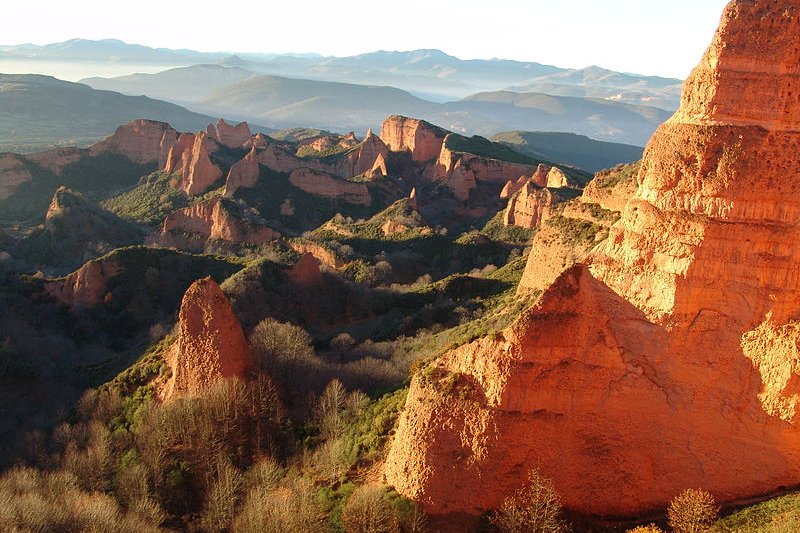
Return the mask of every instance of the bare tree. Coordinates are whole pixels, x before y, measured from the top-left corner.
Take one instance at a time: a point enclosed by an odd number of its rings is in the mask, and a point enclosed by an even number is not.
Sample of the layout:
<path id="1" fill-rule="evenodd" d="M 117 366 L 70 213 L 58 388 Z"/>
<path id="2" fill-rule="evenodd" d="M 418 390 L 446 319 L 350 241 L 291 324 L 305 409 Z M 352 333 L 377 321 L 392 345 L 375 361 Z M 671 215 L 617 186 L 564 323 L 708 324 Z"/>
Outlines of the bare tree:
<path id="1" fill-rule="evenodd" d="M 347 533 L 399 533 L 399 528 L 398 518 L 392 505 L 388 500 L 383 487 L 375 486 L 363 486 L 356 489 L 348 499 L 342 513 L 342 521 Z"/>
<path id="2" fill-rule="evenodd" d="M 506 499 L 499 510 L 489 519 L 500 530 L 507 533 L 564 533 L 567 528 L 561 517 L 561 501 L 552 480 L 542 475 L 539 470 L 534 468 L 529 472 L 527 485 Z"/>

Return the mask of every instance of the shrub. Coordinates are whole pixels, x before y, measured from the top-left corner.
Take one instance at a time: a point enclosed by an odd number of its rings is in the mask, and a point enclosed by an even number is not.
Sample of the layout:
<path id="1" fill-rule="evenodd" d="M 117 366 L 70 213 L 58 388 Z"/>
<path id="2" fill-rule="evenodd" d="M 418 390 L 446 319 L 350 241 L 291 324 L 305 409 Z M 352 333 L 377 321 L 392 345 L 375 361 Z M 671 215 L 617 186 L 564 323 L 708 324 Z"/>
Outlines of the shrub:
<path id="1" fill-rule="evenodd" d="M 399 522 L 393 506 L 387 497 L 383 487 L 371 486 L 365 486 L 357 488 L 347 501 L 342 513 L 342 521 L 347 533 L 392 533 L 399 532 Z"/>
<path id="2" fill-rule="evenodd" d="M 240 511 L 236 517 L 232 529 L 233 533 L 282 533 L 287 532 L 322 533 L 328 531 L 328 522 L 323 508 L 317 499 L 312 485 L 307 480 L 297 479 L 273 491 L 262 487 L 257 487 L 250 490 Z"/>
<path id="3" fill-rule="evenodd" d="M 561 533 L 568 530 L 561 517 L 561 500 L 552 481 L 534 468 L 529 472 L 527 485 L 506 499 L 500 508 L 489 520 L 501 531 L 508 533 Z"/>
<path id="4" fill-rule="evenodd" d="M 650 524 L 648 525 L 638 526 L 634 528 L 627 531 L 627 533 L 664 533 L 661 528 L 654 524 Z"/>
<path id="5" fill-rule="evenodd" d="M 708 531 L 718 515 L 719 509 L 713 496 L 709 493 L 700 489 L 687 489 L 682 492 L 671 501 L 668 510 L 668 523 L 675 533 L 700 533 Z"/>

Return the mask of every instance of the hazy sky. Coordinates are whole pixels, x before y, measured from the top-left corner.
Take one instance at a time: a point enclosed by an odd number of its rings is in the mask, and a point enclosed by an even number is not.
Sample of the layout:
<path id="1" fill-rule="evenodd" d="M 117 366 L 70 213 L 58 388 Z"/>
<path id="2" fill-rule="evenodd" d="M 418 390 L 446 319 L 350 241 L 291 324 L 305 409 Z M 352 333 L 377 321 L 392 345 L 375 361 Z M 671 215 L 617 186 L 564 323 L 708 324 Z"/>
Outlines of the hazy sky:
<path id="1" fill-rule="evenodd" d="M 347 2 L 327 0 L 224 2 L 206 3 L 197 1 L 151 0 L 117 2 L 110 0 L 54 0 L 3 2 L 0 44 L 51 43 L 77 37 L 91 39 L 115 38 L 156 47 L 189 48 L 204 51 L 259 52 L 316 52 L 326 55 L 350 55 L 377 50 L 405 50 L 435 47 L 463 59 L 500 57 L 578 68 L 594 64 L 616 70 L 684 78 L 698 61 L 713 34 L 726 0 L 405 0 L 393 2 Z"/>

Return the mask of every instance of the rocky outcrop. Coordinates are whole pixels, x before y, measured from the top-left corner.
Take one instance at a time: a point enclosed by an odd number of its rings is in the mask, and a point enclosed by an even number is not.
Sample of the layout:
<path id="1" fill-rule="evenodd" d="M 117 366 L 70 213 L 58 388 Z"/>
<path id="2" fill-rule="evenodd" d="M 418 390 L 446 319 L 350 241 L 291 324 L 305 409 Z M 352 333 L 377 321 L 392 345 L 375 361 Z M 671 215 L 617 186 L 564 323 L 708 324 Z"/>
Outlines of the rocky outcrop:
<path id="1" fill-rule="evenodd" d="M 439 156 L 444 139 L 448 132 L 423 120 L 415 119 L 398 115 L 394 115 L 387 118 L 382 125 L 380 138 L 391 151 L 408 151 L 415 162 L 428 162 L 434 160 Z"/>
<path id="2" fill-rule="evenodd" d="M 256 186 L 260 173 L 256 149 L 254 145 L 250 151 L 243 159 L 236 163 L 231 167 L 227 176 L 224 192 L 224 196 L 228 197 L 233 195 L 239 188 L 252 188 Z"/>
<path id="3" fill-rule="evenodd" d="M 301 168 L 291 173 L 289 180 L 294 186 L 310 194 L 339 200 L 358 205 L 369 205 L 372 201 L 370 193 L 365 183 L 348 181 L 325 172 L 305 168 Z"/>
<path id="4" fill-rule="evenodd" d="M 445 140 L 435 165 L 432 166 L 429 175 L 431 179 L 441 181 L 450 188 L 458 199 L 464 201 L 469 198 L 470 191 L 477 187 L 477 182 L 481 181 L 501 184 L 516 176 L 532 175 L 536 173 L 537 168 L 533 166 L 494 159 L 474 154 L 453 150 L 450 145 L 459 137 L 455 134 L 448 134 Z"/>
<path id="5" fill-rule="evenodd" d="M 209 131 L 213 133 L 212 137 L 220 144 L 232 148 L 241 148 L 249 141 L 252 135 L 247 122 L 242 122 L 234 126 L 230 125 L 222 119 L 219 119 L 215 126 L 209 126 Z"/>
<path id="6" fill-rule="evenodd" d="M 8 153 L 4 153 L 0 155 L 0 200 L 4 200 L 10 197 L 20 185 L 33 179 L 33 177 L 25 162 L 25 158 L 16 154 Z"/>
<path id="7" fill-rule="evenodd" d="M 28 155 L 25 158 L 29 160 L 57 176 L 61 176 L 64 167 L 77 162 L 85 155 L 86 150 L 69 147 L 67 148 L 59 148 L 55 149 Z"/>
<path id="8" fill-rule="evenodd" d="M 89 150 L 90 155 L 98 155 L 104 153 L 113 153 L 122 155 L 139 164 L 157 163 L 159 167 L 163 167 L 170 149 L 177 142 L 178 134 L 169 124 L 152 120 L 140 119 L 118 127 L 114 134 L 94 145 Z"/>
<path id="9" fill-rule="evenodd" d="M 119 274 L 122 270 L 122 266 L 117 261 L 100 259 L 90 261 L 76 271 L 63 278 L 46 282 L 44 287 L 46 292 L 58 302 L 73 309 L 88 309 L 98 306 L 111 296 L 108 290 L 108 281 Z"/>
<path id="10" fill-rule="evenodd" d="M 296 239 L 288 242 L 289 247 L 297 252 L 305 255 L 309 254 L 316 258 L 321 264 L 333 269 L 339 269 L 345 267 L 348 263 L 342 260 L 335 252 L 320 244 L 310 240 L 302 239 Z"/>
<path id="11" fill-rule="evenodd" d="M 179 312 L 178 337 L 166 357 L 173 374 L 162 392 L 162 397 L 167 400 L 177 397 L 194 396 L 200 395 L 216 382 L 226 377 L 246 377 L 255 371 L 256 365 L 240 325 L 219 285 L 209 277 L 197 281 L 191 285 L 184 295 Z"/>
<path id="12" fill-rule="evenodd" d="M 464 513 L 476 515 L 498 506 L 504 497 L 522 485 L 526 469 L 534 466 L 553 479 L 567 507 L 588 514 L 628 516 L 663 508 L 675 494 L 688 487 L 702 487 L 724 501 L 755 496 L 800 483 L 800 432 L 796 410 L 800 372 L 796 364 L 800 291 L 800 212 L 794 199 L 800 176 L 797 82 L 800 71 L 796 51 L 800 46 L 800 1 L 735 0 L 727 6 L 719 30 L 703 60 L 686 83 L 680 111 L 657 131 L 646 148 L 635 197 L 626 203 L 621 219 L 584 262 L 568 269 L 546 289 L 537 305 L 504 332 L 451 351 L 414 379 L 386 467 L 387 480 L 403 494 L 419 501 L 433 514 Z M 457 395 L 438 384 L 444 379 L 456 383 Z"/>
<path id="13" fill-rule="evenodd" d="M 180 177 L 179 188 L 185 193 L 190 196 L 203 193 L 213 184 L 223 176 L 221 170 L 211 161 L 209 154 L 217 149 L 216 142 L 208 137 L 207 133 L 201 132 L 196 134 L 182 133 L 174 146 L 170 150 L 163 170 L 167 173 L 177 173 Z"/>
<path id="14" fill-rule="evenodd" d="M 544 220 L 550 218 L 554 205 L 563 199 L 549 188 L 541 188 L 530 182 L 511 197 L 504 213 L 503 220 L 506 226 L 517 226 L 522 228 L 531 229 L 539 228 Z"/>
<path id="15" fill-rule="evenodd" d="M 307 286 L 320 286 L 323 282 L 323 277 L 320 269 L 321 263 L 312 253 L 304 253 L 296 264 L 287 271 L 287 275 L 291 282 L 296 285 Z"/>
<path id="16" fill-rule="evenodd" d="M 370 130 L 364 140 L 358 145 L 347 153 L 338 165 L 338 174 L 343 177 L 348 178 L 364 175 L 370 178 L 388 174 L 387 168 L 388 148 L 379 137 L 373 134 Z"/>
<path id="17" fill-rule="evenodd" d="M 232 200 L 216 197 L 174 212 L 166 218 L 157 232 L 148 237 L 147 243 L 165 247 L 171 247 L 191 251 L 203 251 L 210 240 L 224 241 L 236 244 L 244 243 L 253 244 L 261 244 L 280 238 L 280 233 L 265 225 L 263 221 L 254 213 Z"/>
<path id="18" fill-rule="evenodd" d="M 348 134 L 343 136 L 332 134 L 325 134 L 301 140 L 297 142 L 297 152 L 301 153 L 308 150 L 319 153 L 327 152 L 333 150 L 347 150 L 360 144 L 353 131 Z"/>

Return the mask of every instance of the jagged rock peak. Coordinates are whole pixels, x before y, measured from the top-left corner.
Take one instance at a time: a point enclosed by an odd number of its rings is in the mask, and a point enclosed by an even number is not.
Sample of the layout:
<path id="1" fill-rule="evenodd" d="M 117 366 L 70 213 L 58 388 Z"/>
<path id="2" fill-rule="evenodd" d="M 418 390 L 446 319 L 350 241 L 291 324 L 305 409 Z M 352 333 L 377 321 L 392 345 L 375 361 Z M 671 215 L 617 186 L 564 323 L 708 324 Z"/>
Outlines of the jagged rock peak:
<path id="1" fill-rule="evenodd" d="M 164 392 L 164 398 L 169 399 L 178 396 L 190 396 L 202 394 L 211 384 L 225 377 L 244 377 L 255 371 L 256 365 L 239 323 L 219 285 L 212 278 L 208 277 L 196 281 L 188 288 L 182 300 L 179 315 L 179 330 L 178 337 L 166 358 L 173 372 Z"/>

